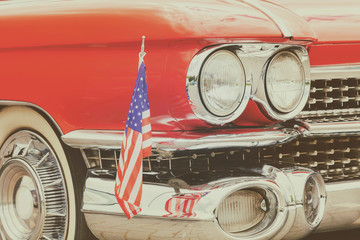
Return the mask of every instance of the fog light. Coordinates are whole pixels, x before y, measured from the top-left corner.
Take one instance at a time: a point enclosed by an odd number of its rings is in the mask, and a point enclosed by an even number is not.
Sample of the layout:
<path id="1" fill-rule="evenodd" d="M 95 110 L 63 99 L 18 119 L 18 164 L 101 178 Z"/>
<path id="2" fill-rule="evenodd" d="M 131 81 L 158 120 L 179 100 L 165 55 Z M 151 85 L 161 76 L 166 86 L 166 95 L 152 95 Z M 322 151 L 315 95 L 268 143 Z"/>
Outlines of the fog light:
<path id="1" fill-rule="evenodd" d="M 259 223 L 263 220 L 266 212 L 266 203 L 264 197 L 256 191 L 248 190 L 240 190 L 226 197 L 220 205 L 217 213 L 218 221 L 223 230 L 229 233 L 236 233 L 247 230 L 253 227 Z"/>
<path id="2" fill-rule="evenodd" d="M 299 167 L 295 168 L 283 169 L 292 184 L 295 196 L 297 208 L 297 212 L 295 222 L 293 226 L 297 233 L 298 238 L 304 237 L 310 232 L 314 230 L 320 223 L 323 217 L 325 212 L 326 202 L 326 188 L 324 180 L 320 174 L 310 169 Z"/>

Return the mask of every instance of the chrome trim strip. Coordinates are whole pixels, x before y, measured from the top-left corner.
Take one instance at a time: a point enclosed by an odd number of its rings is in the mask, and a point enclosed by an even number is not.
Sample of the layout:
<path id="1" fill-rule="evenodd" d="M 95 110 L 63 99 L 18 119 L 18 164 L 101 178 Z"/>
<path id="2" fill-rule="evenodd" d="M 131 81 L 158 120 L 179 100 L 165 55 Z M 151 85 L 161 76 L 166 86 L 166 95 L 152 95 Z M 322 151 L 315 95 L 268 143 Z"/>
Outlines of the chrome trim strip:
<path id="1" fill-rule="evenodd" d="M 247 132 L 241 133 L 215 134 L 210 131 L 201 135 L 197 136 L 195 131 L 192 136 L 191 133 L 186 134 L 178 132 L 177 135 L 173 132 L 153 132 L 153 149 L 164 151 L 196 150 L 207 149 L 253 147 L 258 147 L 284 143 L 290 141 L 298 136 L 319 135 L 329 134 L 330 135 L 360 133 L 360 121 L 310 124 L 305 122 L 299 121 L 301 127 L 296 125 L 291 129 L 287 128 L 281 129 L 260 129 L 251 129 Z M 62 136 L 63 142 L 71 147 L 83 149 L 85 148 L 108 149 L 121 149 L 123 135 L 123 131 L 87 130 L 75 130 Z"/>
<path id="2" fill-rule="evenodd" d="M 282 33 L 284 38 L 292 38 L 293 36 L 292 32 L 290 30 L 286 24 L 285 24 L 281 18 L 280 18 L 270 10 L 263 6 L 260 1 L 256 0 L 240 0 L 243 2 L 257 9 L 263 13 L 273 21 L 277 26 Z"/>
<path id="3" fill-rule="evenodd" d="M 35 104 L 28 102 L 16 101 L 4 100 L 0 100 L 0 106 L 24 106 L 33 108 L 39 111 L 48 117 L 56 128 L 60 134 L 61 135 L 63 135 L 63 133 L 60 127 L 57 123 L 52 117 L 49 113 L 39 106 Z"/>
<path id="4" fill-rule="evenodd" d="M 360 78 L 360 65 L 334 65 L 330 66 L 325 66 L 311 67 L 311 79 L 315 80 L 316 79 L 322 79 L 343 78 L 351 78 L 355 77 Z"/>
<path id="5" fill-rule="evenodd" d="M 358 133 L 360 132 L 360 121 L 352 121 L 350 122 L 345 122 L 325 123 L 321 123 L 311 124 L 304 122 L 303 123 L 306 127 L 307 131 L 305 135 L 325 135 L 329 134 L 334 135 L 347 133 L 345 134 Z"/>
<path id="6" fill-rule="evenodd" d="M 165 151 L 191 150 L 214 149 L 228 147 L 244 147 L 267 146 L 272 144 L 288 142 L 300 135 L 299 131 L 286 129 L 272 129 L 257 131 L 260 129 L 250 129 L 248 132 L 244 131 L 246 133 L 216 134 L 210 132 L 197 136 L 195 132 L 194 135 L 188 134 L 188 135 L 180 133 L 174 136 L 175 132 L 153 132 L 153 149 Z M 122 142 L 123 140 L 123 131 L 117 131 L 85 130 L 76 130 L 63 135 L 62 138 L 63 142 L 71 147 L 76 148 L 121 149 Z"/>
<path id="7" fill-rule="evenodd" d="M 359 114 L 360 112 L 360 108 L 348 108 L 344 109 L 337 109 L 310 111 L 303 111 L 295 117 L 300 118 L 308 118 L 319 117 L 335 117 L 338 115 L 350 115 Z M 345 116 L 344 116 L 345 118 L 347 117 Z"/>
<path id="8" fill-rule="evenodd" d="M 61 137 L 64 143 L 74 148 L 89 148 L 112 149 L 121 149 L 122 142 L 123 138 L 124 131 L 115 131 L 107 130 L 103 131 L 99 130 L 76 130 L 66 134 Z"/>
<path id="9" fill-rule="evenodd" d="M 360 180 L 354 180 L 350 181 L 337 182 L 326 184 L 327 196 L 328 194 L 324 218 L 316 231 L 319 232 L 336 231 L 340 230 L 356 228 L 360 228 Z"/>

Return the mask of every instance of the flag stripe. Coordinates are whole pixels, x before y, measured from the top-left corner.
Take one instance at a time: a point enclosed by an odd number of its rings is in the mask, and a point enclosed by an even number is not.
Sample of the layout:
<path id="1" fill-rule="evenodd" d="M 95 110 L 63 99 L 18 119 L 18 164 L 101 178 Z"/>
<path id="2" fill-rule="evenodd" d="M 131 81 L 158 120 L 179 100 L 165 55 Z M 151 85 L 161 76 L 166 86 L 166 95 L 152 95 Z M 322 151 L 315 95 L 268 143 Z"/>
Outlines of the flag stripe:
<path id="1" fill-rule="evenodd" d="M 149 139 L 151 139 L 152 135 L 151 131 L 149 132 L 148 132 L 144 134 L 143 135 L 143 141 L 145 141 Z"/>
<path id="2" fill-rule="evenodd" d="M 143 126 L 142 129 L 142 133 L 146 133 L 151 131 L 151 125 L 145 125 L 147 126 Z"/>
<path id="3" fill-rule="evenodd" d="M 148 147 L 152 145 L 152 143 L 151 139 L 149 139 L 143 142 L 143 148 L 144 148 Z"/>
<path id="4" fill-rule="evenodd" d="M 142 142 L 139 141 L 135 142 L 135 146 L 131 146 L 133 149 L 132 156 L 131 154 L 130 160 L 129 160 L 126 162 L 127 166 L 125 166 L 125 173 L 123 179 L 122 186 L 125 182 L 125 185 L 127 185 L 130 177 L 133 173 L 134 168 L 141 149 L 141 143 Z M 120 196 L 122 199 L 126 188 L 124 187 L 123 187 L 120 192 Z"/>
<path id="5" fill-rule="evenodd" d="M 146 117 L 148 118 L 144 118 L 143 121 L 143 126 L 148 125 L 150 125 L 150 117 Z"/>
<path id="6" fill-rule="evenodd" d="M 135 151 L 135 147 L 137 146 L 139 147 L 138 141 L 139 133 L 135 131 L 131 130 L 130 131 L 130 136 L 132 136 L 132 139 L 126 144 L 129 144 L 129 147 L 127 147 L 127 155 L 125 156 L 126 162 L 125 161 L 124 171 L 127 171 L 129 167 L 129 164 L 136 164 L 130 160 L 133 159 L 134 153 L 138 153 L 133 151 Z M 125 175 L 124 176 L 125 178 Z"/>
<path id="7" fill-rule="evenodd" d="M 135 206 L 136 205 L 140 205 L 140 204 L 138 197 L 138 192 L 139 194 L 141 187 L 142 189 L 142 176 L 139 176 L 136 180 L 135 185 L 134 183 L 134 187 L 131 192 L 129 198 L 129 202 L 133 202 Z"/>
<path id="8" fill-rule="evenodd" d="M 128 159 L 128 155 L 131 145 L 130 143 L 132 143 L 132 139 L 133 135 L 131 130 L 129 128 L 126 134 L 127 137 L 125 139 L 125 143 L 124 150 L 126 151 L 121 151 L 122 153 L 124 152 L 124 155 L 121 154 L 122 158 L 123 159 L 120 159 L 123 165 L 122 172 L 126 171 L 125 170 L 125 160 Z"/>
<path id="9" fill-rule="evenodd" d="M 152 147 L 150 146 L 144 149 L 143 150 L 143 158 L 150 156 L 152 153 Z"/>
<path id="10" fill-rule="evenodd" d="M 139 178 L 141 182 L 142 178 L 142 175 L 140 175 L 140 173 L 142 174 L 141 170 L 142 165 L 142 161 L 138 161 L 143 159 L 142 158 L 140 155 L 133 170 L 131 175 L 129 175 L 128 183 L 126 187 L 124 192 L 125 194 L 124 198 L 131 202 L 134 202 L 136 198 L 137 195 L 134 196 L 134 199 L 130 199 L 131 194 L 135 191 L 138 192 L 140 187 L 140 185 L 135 185 Z"/>
<path id="11" fill-rule="evenodd" d="M 146 118 L 150 117 L 150 110 L 145 110 L 147 111 L 143 111 L 142 115 L 144 115 L 141 117 Z"/>

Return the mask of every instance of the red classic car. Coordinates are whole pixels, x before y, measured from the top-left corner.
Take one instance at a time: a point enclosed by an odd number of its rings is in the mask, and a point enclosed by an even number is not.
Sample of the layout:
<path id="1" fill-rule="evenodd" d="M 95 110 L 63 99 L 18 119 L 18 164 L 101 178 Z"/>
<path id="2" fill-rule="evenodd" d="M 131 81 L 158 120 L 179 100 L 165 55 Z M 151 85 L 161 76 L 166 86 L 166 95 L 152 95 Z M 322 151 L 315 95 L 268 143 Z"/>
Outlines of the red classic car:
<path id="1" fill-rule="evenodd" d="M 247 0 L 135 1 L 111 0 L 98 1 L 86 0 L 63 1 L 57 0 L 19 0 L 0 2 L 0 240 L 35 239 L 139 239 L 300 239 L 311 233 L 360 227 L 360 3 L 356 0 L 335 1 Z M 148 100 L 150 104 L 152 137 L 152 154 L 142 160 L 142 185 L 141 212 L 128 220 L 118 203 L 114 189 L 117 170 L 123 142 L 130 103 L 137 75 L 142 36 L 146 36 L 144 44 Z"/>

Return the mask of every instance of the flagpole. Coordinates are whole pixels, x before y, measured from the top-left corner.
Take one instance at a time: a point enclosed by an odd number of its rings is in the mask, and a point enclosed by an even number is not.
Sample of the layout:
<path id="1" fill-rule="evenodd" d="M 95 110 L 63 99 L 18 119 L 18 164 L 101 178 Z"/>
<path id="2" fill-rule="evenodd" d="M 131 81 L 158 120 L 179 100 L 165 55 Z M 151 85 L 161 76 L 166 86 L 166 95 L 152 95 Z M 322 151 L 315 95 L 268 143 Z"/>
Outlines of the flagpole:
<path id="1" fill-rule="evenodd" d="M 142 190 L 143 178 L 142 169 L 143 159 L 151 155 L 152 146 L 151 133 L 150 110 L 146 80 L 146 68 L 143 59 L 145 55 L 145 35 L 142 38 L 141 50 L 139 53 L 139 69 L 130 105 L 124 133 L 124 139 L 122 143 L 120 157 L 117 166 L 117 173 L 115 181 L 115 195 L 118 202 L 125 215 L 129 219 L 141 211 Z"/>
<path id="2" fill-rule="evenodd" d="M 139 59 L 138 70 L 140 67 L 142 62 L 144 62 L 144 60 L 143 59 L 146 54 L 145 50 L 144 52 L 145 46 L 145 36 L 142 36 L 142 39 L 141 50 L 139 54 Z"/>

